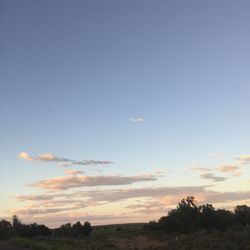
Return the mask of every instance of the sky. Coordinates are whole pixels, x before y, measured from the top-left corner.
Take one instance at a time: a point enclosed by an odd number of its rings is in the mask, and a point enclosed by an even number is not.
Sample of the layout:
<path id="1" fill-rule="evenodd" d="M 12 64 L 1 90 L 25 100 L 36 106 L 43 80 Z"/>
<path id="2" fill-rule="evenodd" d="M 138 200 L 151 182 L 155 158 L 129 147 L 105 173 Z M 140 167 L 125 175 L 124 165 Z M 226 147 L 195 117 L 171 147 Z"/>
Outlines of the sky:
<path id="1" fill-rule="evenodd" d="M 135 222 L 145 222 L 158 219 L 176 206 L 180 199 L 189 195 L 195 196 L 198 204 L 211 203 L 217 208 L 231 209 L 238 204 L 250 204 L 250 118 L 249 114 L 250 100 L 250 2 L 246 0 L 212 0 L 208 1 L 192 0 L 163 1 L 135 0 L 122 1 L 112 0 L 73 0 L 45 0 L 41 1 L 1 0 L 0 5 L 0 209 L 0 218 L 9 218 L 16 213 L 24 223 L 38 222 L 53 227 L 69 222 L 89 220 L 93 225 Z"/>

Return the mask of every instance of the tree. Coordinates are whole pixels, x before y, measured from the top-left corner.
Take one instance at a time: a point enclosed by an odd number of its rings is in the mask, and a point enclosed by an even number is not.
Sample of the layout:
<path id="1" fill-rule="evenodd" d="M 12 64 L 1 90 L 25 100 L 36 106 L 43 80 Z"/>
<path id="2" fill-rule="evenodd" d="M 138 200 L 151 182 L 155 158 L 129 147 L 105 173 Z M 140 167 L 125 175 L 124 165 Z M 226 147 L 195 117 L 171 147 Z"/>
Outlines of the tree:
<path id="1" fill-rule="evenodd" d="M 21 227 L 22 224 L 20 219 L 19 219 L 17 215 L 14 215 L 12 218 L 12 223 L 14 230 L 16 230 Z"/>
<path id="2" fill-rule="evenodd" d="M 218 209 L 217 211 L 216 209 L 215 221 L 215 225 L 216 229 L 221 230 L 225 230 L 231 226 L 235 223 L 234 216 L 234 214 L 230 211 L 223 209 Z"/>
<path id="3" fill-rule="evenodd" d="M 84 234 L 83 230 L 83 226 L 79 221 L 75 223 L 72 227 L 72 233 L 74 237 L 79 237 Z"/>
<path id="4" fill-rule="evenodd" d="M 91 234 L 92 230 L 92 228 L 90 222 L 86 221 L 85 220 L 83 227 L 83 231 L 82 231 L 84 236 L 89 236 Z"/>
<path id="5" fill-rule="evenodd" d="M 170 211 L 167 216 L 162 217 L 159 221 L 159 227 L 164 231 L 168 233 L 179 232 L 192 232 L 200 228 L 200 216 L 199 209 L 196 204 L 195 198 L 193 196 L 189 196 L 186 198 L 181 200 L 178 204 L 177 208 Z"/>
<path id="6" fill-rule="evenodd" d="M 212 204 L 204 204 L 206 205 L 201 205 L 199 208 L 200 212 L 201 224 L 202 227 L 207 229 L 208 230 L 214 229 L 215 228 L 215 224 L 216 212 Z"/>
<path id="7" fill-rule="evenodd" d="M 11 237 L 12 235 L 13 237 L 13 229 L 12 225 L 9 221 L 5 220 L 1 220 L 0 223 L 0 239 L 7 239 Z"/>
<path id="8" fill-rule="evenodd" d="M 250 224 L 250 207 L 249 207 L 246 205 L 239 205 L 238 207 L 237 205 L 234 211 L 235 217 L 236 217 L 236 221 L 240 223 L 244 226 L 249 226 Z"/>

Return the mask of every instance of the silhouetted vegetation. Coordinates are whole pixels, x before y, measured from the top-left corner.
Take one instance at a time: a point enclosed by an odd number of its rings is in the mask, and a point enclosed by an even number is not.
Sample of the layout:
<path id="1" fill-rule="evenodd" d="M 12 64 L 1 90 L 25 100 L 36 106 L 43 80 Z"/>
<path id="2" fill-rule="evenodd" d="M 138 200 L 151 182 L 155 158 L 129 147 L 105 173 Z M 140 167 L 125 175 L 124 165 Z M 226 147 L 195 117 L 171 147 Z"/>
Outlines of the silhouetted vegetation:
<path id="1" fill-rule="evenodd" d="M 194 197 L 190 196 L 186 198 L 181 200 L 178 205 L 176 209 L 169 211 L 168 215 L 160 218 L 158 222 L 154 221 L 149 222 L 145 227 L 148 229 L 162 231 L 169 234 L 174 233 L 189 233 L 204 229 L 209 231 L 214 230 L 224 231 L 230 228 L 242 226 L 247 228 L 250 224 L 250 207 L 245 205 L 237 206 L 233 212 L 228 210 L 222 209 L 216 209 L 210 204 L 205 204 L 198 207 Z"/>
<path id="2" fill-rule="evenodd" d="M 83 226 L 79 221 L 72 225 L 69 223 L 65 224 L 58 228 L 54 230 L 54 235 L 58 237 L 73 237 L 75 238 L 86 237 L 90 235 L 92 231 L 92 229 L 91 225 L 88 221 L 84 222 Z"/>
<path id="3" fill-rule="evenodd" d="M 71 224 L 70 223 L 63 225 L 60 227 L 56 229 L 49 229 L 47 226 L 34 223 L 30 224 L 25 224 L 21 223 L 21 221 L 15 214 L 12 219 L 12 223 L 9 221 L 5 220 L 1 220 L 0 223 L 0 239 L 8 239 L 14 237 L 24 237 L 31 238 L 37 236 L 51 236 L 52 234 L 57 237 L 73 237 L 78 238 L 86 236 L 89 236 L 92 230 L 91 224 L 87 221 L 82 225 L 80 222 L 77 222 L 71 226 Z"/>
<path id="4" fill-rule="evenodd" d="M 8 239 L 15 236 L 22 237 L 29 237 L 29 238 L 37 236 L 47 236 L 51 235 L 52 231 L 47 227 L 45 225 L 41 225 L 34 223 L 28 225 L 24 224 L 22 224 L 19 218 L 15 215 L 12 219 L 12 223 L 6 220 L 1 220 L 0 223 L 0 239 Z"/>

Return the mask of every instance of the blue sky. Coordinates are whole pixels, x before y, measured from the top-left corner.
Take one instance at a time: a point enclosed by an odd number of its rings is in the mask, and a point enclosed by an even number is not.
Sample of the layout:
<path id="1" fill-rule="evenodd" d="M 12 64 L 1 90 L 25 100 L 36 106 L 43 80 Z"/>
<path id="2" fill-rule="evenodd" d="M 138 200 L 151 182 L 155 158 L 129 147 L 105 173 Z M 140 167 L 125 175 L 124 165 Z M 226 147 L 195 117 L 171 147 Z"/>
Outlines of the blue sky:
<path id="1" fill-rule="evenodd" d="M 1 196 L 4 202 L 0 209 L 2 216 L 9 216 L 18 210 L 25 221 L 25 205 L 14 198 L 19 195 L 41 194 L 48 191 L 28 186 L 33 183 L 59 176 L 65 177 L 64 170 L 56 161 L 42 160 L 38 157 L 44 154 L 75 160 L 109 160 L 114 164 L 88 166 L 75 164 L 69 167 L 86 172 L 76 176 L 128 176 L 153 175 L 156 180 L 117 186 L 111 184 L 94 186 L 96 190 L 146 188 L 191 186 L 207 184 L 212 185 L 211 191 L 249 191 L 249 168 L 245 167 L 250 151 L 249 147 L 250 67 L 250 5 L 249 1 L 197 1 L 60 1 L 6 1 L 0 2 L 0 28 L 1 32 L 0 51 L 0 85 L 0 140 Z M 110 214 L 101 214 L 96 205 L 91 211 L 79 210 L 75 216 L 87 214 L 97 223 L 111 223 Z M 207 178 L 202 173 L 189 170 L 191 165 L 221 170 L 211 174 L 226 178 L 219 181 Z M 115 216 L 118 206 L 120 214 L 132 214 L 117 201 L 108 211 Z M 221 165 L 237 166 L 242 174 L 222 171 Z M 51 226 L 67 221 L 68 215 L 58 211 L 58 220 Z M 34 158 L 30 161 L 17 157 L 22 151 Z M 166 201 L 167 193 L 157 200 L 164 200 L 160 205 L 167 207 L 173 204 Z M 163 211 L 155 211 L 150 218 L 157 218 Z M 65 194 L 66 190 L 57 190 L 55 195 Z M 143 198 L 141 202 L 146 206 L 149 201 Z M 35 219 L 43 217 L 33 212 Z M 124 217 L 124 221 L 134 221 L 134 219 Z M 148 220 L 148 216 L 144 215 L 139 219 Z M 132 200 L 123 200 L 127 204 L 132 204 Z M 81 185 L 79 192 L 87 189 Z M 242 200 L 249 202 L 250 196 Z M 30 202 L 28 206 L 38 207 Z M 223 176 L 230 173 L 234 176 Z M 94 219 L 106 218 L 100 221 Z"/>

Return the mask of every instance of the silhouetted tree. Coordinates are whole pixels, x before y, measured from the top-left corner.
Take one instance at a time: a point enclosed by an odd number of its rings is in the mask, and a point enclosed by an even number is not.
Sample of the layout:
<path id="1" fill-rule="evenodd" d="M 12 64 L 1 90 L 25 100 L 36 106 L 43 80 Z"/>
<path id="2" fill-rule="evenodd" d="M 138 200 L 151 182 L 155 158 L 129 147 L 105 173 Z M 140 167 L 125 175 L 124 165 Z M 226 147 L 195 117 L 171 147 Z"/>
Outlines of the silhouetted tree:
<path id="1" fill-rule="evenodd" d="M 75 223 L 72 227 L 72 233 L 74 237 L 79 237 L 83 235 L 83 226 L 79 221 Z"/>
<path id="2" fill-rule="evenodd" d="M 12 223 L 14 230 L 16 230 L 21 227 L 22 224 L 20 219 L 19 219 L 17 215 L 14 215 L 12 218 Z"/>
<path id="3" fill-rule="evenodd" d="M 234 211 L 235 217 L 237 222 L 241 223 L 244 226 L 249 226 L 250 224 L 250 207 L 249 207 L 246 205 L 239 205 L 241 206 L 236 206 L 235 210 Z"/>
<path id="4" fill-rule="evenodd" d="M 193 196 L 189 196 L 186 198 L 181 200 L 178 204 L 176 209 L 169 211 L 167 216 L 161 217 L 158 222 L 151 221 L 145 228 L 153 230 L 161 230 L 167 233 L 184 233 L 193 232 L 202 228 L 210 231 L 215 229 L 218 230 L 223 231 L 231 228 L 238 223 L 244 226 L 250 226 L 250 207 L 245 205 L 237 206 L 233 212 L 228 210 L 222 209 L 216 209 L 210 204 L 205 204 L 197 207 L 195 199 Z"/>
<path id="5" fill-rule="evenodd" d="M 159 221 L 159 227 L 164 231 L 168 233 L 179 232 L 191 232 L 196 230 L 200 228 L 200 218 L 199 209 L 196 204 L 195 198 L 191 196 L 189 196 L 186 198 L 181 200 L 178 204 L 177 208 L 170 211 L 167 216 L 161 217 Z"/>
<path id="6" fill-rule="evenodd" d="M 225 230 L 231 226 L 235 223 L 234 214 L 230 211 L 223 209 L 218 209 L 217 211 L 216 209 L 215 224 L 215 228 L 219 230 Z"/>
<path id="7" fill-rule="evenodd" d="M 92 228 L 90 222 L 86 221 L 85 220 L 83 227 L 83 231 L 82 231 L 84 236 L 89 236 L 91 234 L 92 230 Z"/>
<path id="8" fill-rule="evenodd" d="M 67 223 L 60 226 L 60 227 L 55 230 L 55 235 L 59 237 L 71 237 L 72 235 L 72 230 L 71 223 Z"/>
<path id="9" fill-rule="evenodd" d="M 212 204 L 204 204 L 206 205 L 202 205 L 199 207 L 200 213 L 201 223 L 201 227 L 206 228 L 208 230 L 215 229 L 215 226 L 216 212 Z"/>
<path id="10" fill-rule="evenodd" d="M 9 221 L 5 220 L 1 220 L 0 223 L 0 239 L 7 239 L 13 236 L 13 229 L 12 225 Z"/>

